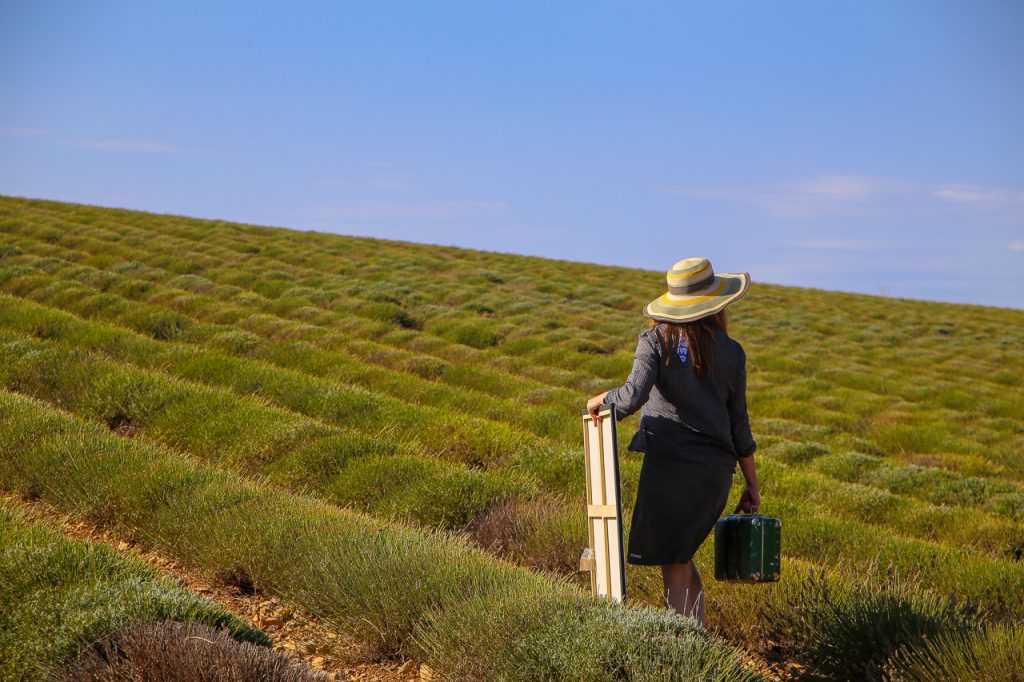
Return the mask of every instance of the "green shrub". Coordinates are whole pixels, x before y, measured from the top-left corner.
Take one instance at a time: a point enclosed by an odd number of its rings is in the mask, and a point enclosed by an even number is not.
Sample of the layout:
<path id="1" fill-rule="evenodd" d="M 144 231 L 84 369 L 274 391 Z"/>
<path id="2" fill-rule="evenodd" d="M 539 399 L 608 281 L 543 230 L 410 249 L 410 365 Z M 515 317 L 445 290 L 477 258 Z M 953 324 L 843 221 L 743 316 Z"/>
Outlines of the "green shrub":
<path id="1" fill-rule="evenodd" d="M 576 352 L 588 354 L 597 354 L 599 355 L 608 354 L 609 351 L 603 347 L 594 343 L 587 341 L 581 341 L 576 344 L 574 349 Z"/>
<path id="2" fill-rule="evenodd" d="M 449 367 L 448 363 L 442 361 L 431 357 L 415 356 L 408 359 L 404 364 L 404 368 L 409 372 L 426 380 L 435 381 L 441 379 Z"/>
<path id="3" fill-rule="evenodd" d="M 173 339 L 189 326 L 189 319 L 174 312 L 162 311 L 148 311 L 135 317 L 135 329 L 149 335 L 158 340 L 166 340 Z"/>
<path id="4" fill-rule="evenodd" d="M 909 682 L 946 682 L 952 680 L 983 680 L 987 682 L 1019 682 L 1024 679 L 1024 629 L 1018 624 L 1002 623 L 967 633 L 947 633 L 934 638 L 921 647 L 902 651 L 891 666 L 892 677 Z"/>
<path id="5" fill-rule="evenodd" d="M 872 566 L 862 571 L 864 582 L 854 583 L 829 578 L 812 572 L 807 579 L 796 585 L 790 584 L 783 600 L 771 603 L 767 610 L 769 629 L 782 643 L 786 654 L 810 666 L 808 677 L 824 679 L 884 680 L 886 666 L 894 655 L 907 648 L 915 648 L 940 635 L 960 635 L 976 629 L 982 621 L 977 605 L 938 597 L 924 590 L 914 582 Z"/>
<path id="6" fill-rule="evenodd" d="M 171 278 L 167 281 L 168 285 L 194 292 L 207 292 L 213 289 L 215 285 L 208 279 L 196 275 L 186 274 Z"/>
<path id="7" fill-rule="evenodd" d="M 821 443 L 811 442 L 802 442 L 784 441 L 767 450 L 770 455 L 790 464 L 804 464 L 829 453 L 830 449 Z"/>
<path id="8" fill-rule="evenodd" d="M 490 325 L 477 322 L 449 323 L 438 328 L 437 332 L 454 343 L 461 344 L 475 348 L 482 349 L 498 345 L 502 338 Z"/>
<path id="9" fill-rule="evenodd" d="M 411 519 L 428 526 L 439 525 L 446 528 L 463 528 L 488 506 L 509 498 L 536 494 L 536 487 L 528 477 L 512 472 L 472 470 L 448 462 L 413 456 L 366 456 L 351 460 L 323 490 L 325 498 L 342 505 L 351 505 L 383 517 Z"/>
<path id="10" fill-rule="evenodd" d="M 210 345 L 227 353 L 232 355 L 247 356 L 251 357 L 256 351 L 262 343 L 262 339 L 252 333 L 241 330 L 233 330 L 217 334 L 210 339 Z"/>
<path id="11" fill-rule="evenodd" d="M 420 322 L 399 305 L 394 303 L 385 301 L 366 304 L 360 307 L 360 313 L 370 318 L 398 325 L 405 328 L 414 329 L 420 327 Z"/>
<path id="12" fill-rule="evenodd" d="M 430 659 L 448 680 L 560 680 L 568 682 L 602 682 L 614 680 L 721 681 L 760 680 L 759 675 L 739 664 L 739 652 L 724 647 L 695 623 L 667 611 L 648 608 L 623 610 L 609 604 L 584 604 L 569 598 L 519 590 L 494 593 L 479 601 L 428 612 L 412 635 Z"/>

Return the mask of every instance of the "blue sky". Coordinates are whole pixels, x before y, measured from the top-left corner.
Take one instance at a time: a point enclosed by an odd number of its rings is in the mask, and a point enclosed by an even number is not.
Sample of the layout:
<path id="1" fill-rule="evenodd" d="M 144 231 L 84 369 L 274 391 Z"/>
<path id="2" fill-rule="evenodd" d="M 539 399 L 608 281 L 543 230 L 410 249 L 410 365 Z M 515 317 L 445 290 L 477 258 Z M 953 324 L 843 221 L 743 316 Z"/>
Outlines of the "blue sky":
<path id="1" fill-rule="evenodd" d="M 1024 1 L 631 3 L 327 2 L 65 2 L 6 0 L 0 6 L 0 193 L 664 270 L 680 257 L 707 256 L 720 272 L 749 271 L 754 281 L 1024 308 Z"/>

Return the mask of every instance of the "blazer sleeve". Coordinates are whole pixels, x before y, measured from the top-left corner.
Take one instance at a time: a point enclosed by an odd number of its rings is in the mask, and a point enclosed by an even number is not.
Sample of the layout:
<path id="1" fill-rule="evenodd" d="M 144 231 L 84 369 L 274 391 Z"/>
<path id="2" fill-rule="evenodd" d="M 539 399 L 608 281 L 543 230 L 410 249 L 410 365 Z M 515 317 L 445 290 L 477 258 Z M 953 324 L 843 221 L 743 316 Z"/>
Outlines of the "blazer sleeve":
<path id="1" fill-rule="evenodd" d="M 733 442 L 739 457 L 751 456 L 756 450 L 756 443 L 751 432 L 747 410 L 746 397 L 746 384 L 745 353 L 739 346 L 739 375 L 733 392 L 727 402 L 727 406 L 730 418 Z"/>
<path id="2" fill-rule="evenodd" d="M 657 365 L 659 353 L 651 334 L 643 331 L 639 336 L 632 369 L 624 384 L 610 390 L 604 399 L 602 404 L 615 404 L 617 419 L 620 420 L 632 414 L 645 404 L 657 377 Z"/>

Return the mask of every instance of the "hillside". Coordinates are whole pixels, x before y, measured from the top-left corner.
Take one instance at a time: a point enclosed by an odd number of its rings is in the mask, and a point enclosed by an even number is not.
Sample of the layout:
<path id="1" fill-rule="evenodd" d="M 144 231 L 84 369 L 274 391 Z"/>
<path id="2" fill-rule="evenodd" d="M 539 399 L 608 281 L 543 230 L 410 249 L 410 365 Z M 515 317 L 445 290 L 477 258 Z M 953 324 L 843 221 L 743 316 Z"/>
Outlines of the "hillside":
<path id="1" fill-rule="evenodd" d="M 1024 529 L 1024 311 L 799 289 L 759 283 L 729 311 L 730 333 L 747 351 L 749 407 L 764 498 L 762 512 L 783 519 L 783 580 L 776 586 L 735 586 L 713 582 L 710 540 L 697 555 L 708 593 L 709 638 L 662 609 L 658 569 L 628 567 L 630 609 L 602 604 L 586 595 L 577 563 L 586 538 L 579 411 L 588 397 L 621 383 L 630 369 L 644 304 L 664 289 L 664 273 L 410 243 L 297 231 L 0 196 L 0 486 L 126 533 L 196 569 L 303 605 L 341 633 L 363 639 L 377 654 L 422 660 L 455 679 L 745 679 L 794 660 L 808 677 L 870 679 L 938 669 L 956 657 L 923 643 L 934 634 L 952 650 L 973 652 L 970 676 L 1008 668 L 1024 633 Z M 627 529 L 641 458 L 624 450 L 639 418 L 634 414 L 618 427 Z"/>

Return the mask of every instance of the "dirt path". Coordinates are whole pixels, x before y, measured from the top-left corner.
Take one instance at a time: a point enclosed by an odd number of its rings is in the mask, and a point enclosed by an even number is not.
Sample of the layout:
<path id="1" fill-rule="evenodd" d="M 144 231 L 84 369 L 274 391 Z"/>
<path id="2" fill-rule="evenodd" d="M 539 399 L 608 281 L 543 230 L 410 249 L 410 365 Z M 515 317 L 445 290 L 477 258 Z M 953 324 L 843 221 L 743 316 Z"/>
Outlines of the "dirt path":
<path id="1" fill-rule="evenodd" d="M 406 682 L 432 679 L 430 672 L 424 665 L 422 669 L 413 661 L 397 662 L 367 661 L 364 649 L 357 641 L 347 639 L 330 630 L 303 608 L 260 593 L 249 594 L 234 586 L 201 579 L 182 568 L 177 562 L 150 551 L 145 550 L 105 529 L 70 517 L 42 500 L 29 501 L 0 490 L 0 498 L 8 505 L 26 511 L 30 517 L 51 521 L 69 538 L 104 544 L 122 553 L 128 554 L 154 567 L 162 574 L 175 577 L 194 591 L 217 602 L 226 609 L 266 631 L 274 639 L 273 648 L 333 676 L 333 680 L 359 682 Z"/>

